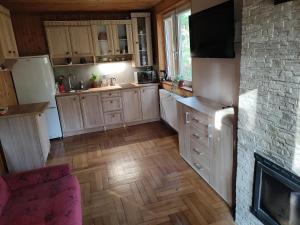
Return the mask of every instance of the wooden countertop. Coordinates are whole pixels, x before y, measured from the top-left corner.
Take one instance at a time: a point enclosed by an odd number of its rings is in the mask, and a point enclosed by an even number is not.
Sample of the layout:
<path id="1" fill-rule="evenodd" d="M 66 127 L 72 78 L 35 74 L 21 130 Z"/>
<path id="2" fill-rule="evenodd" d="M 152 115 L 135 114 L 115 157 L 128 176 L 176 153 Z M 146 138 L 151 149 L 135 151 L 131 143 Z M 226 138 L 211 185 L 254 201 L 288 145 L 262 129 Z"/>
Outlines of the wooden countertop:
<path id="1" fill-rule="evenodd" d="M 19 105 L 9 106 L 8 108 L 8 112 L 5 114 L 4 115 L 0 114 L 0 119 L 10 118 L 15 117 L 26 116 L 30 115 L 34 115 L 42 113 L 45 111 L 49 103 L 47 102 L 41 102 L 43 103 L 38 103 Z"/>
<path id="2" fill-rule="evenodd" d="M 227 107 L 221 104 L 216 103 L 208 99 L 201 97 L 197 96 L 199 97 L 193 97 L 183 98 L 177 99 L 177 101 L 199 112 L 203 113 L 212 117 L 213 118 L 221 120 L 224 122 L 232 123 L 232 119 L 234 115 L 234 108 L 232 107 Z"/>
<path id="3" fill-rule="evenodd" d="M 110 91 L 121 90 L 137 88 L 145 87 L 150 86 L 156 86 L 160 85 L 158 83 L 140 84 L 132 83 L 128 83 L 130 84 L 117 84 L 114 86 L 110 86 L 97 88 L 93 88 L 86 90 L 73 92 L 69 92 L 56 94 L 56 97 L 64 96 L 69 95 L 79 95 L 84 94 L 101 92 Z"/>

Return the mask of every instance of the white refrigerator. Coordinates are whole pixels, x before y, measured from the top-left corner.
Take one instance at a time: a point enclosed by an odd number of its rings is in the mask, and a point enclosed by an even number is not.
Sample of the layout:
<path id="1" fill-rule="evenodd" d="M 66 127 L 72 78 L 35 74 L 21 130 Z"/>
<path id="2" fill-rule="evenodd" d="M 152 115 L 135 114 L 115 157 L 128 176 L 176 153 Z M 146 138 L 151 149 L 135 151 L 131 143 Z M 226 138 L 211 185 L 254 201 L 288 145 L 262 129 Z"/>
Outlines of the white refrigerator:
<path id="1" fill-rule="evenodd" d="M 19 58 L 12 68 L 12 74 L 17 96 L 19 104 L 25 104 L 43 102 L 49 102 L 48 108 L 45 113 L 47 121 L 48 129 L 49 139 L 61 138 L 62 134 L 58 112 L 55 97 L 56 90 L 55 89 L 55 80 L 52 66 L 48 55 L 42 55 L 44 56 L 23 57 Z"/>

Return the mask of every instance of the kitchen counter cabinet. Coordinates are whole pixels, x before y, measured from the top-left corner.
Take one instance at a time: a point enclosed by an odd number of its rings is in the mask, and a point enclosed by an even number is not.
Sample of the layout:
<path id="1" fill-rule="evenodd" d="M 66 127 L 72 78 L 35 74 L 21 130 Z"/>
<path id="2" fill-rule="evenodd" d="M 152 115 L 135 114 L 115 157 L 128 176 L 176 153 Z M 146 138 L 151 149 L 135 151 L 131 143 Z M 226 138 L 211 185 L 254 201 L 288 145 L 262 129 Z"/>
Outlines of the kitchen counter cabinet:
<path id="1" fill-rule="evenodd" d="M 44 112 L 48 104 L 49 103 L 43 103 L 37 104 L 22 105 L 9 107 L 9 111 L 6 115 L 0 116 L 0 138 L 9 172 L 18 172 L 38 168 L 44 166 L 46 160 L 50 150 L 50 144 Z"/>
<path id="2" fill-rule="evenodd" d="M 159 113 L 158 84 L 128 84 L 126 85 L 119 85 L 107 87 L 95 88 L 80 92 L 65 93 L 57 94 L 56 97 L 62 126 L 64 137 L 86 133 L 99 131 L 151 122 L 160 121 Z"/>
<path id="3" fill-rule="evenodd" d="M 64 136 L 69 136 L 77 133 L 83 130 L 83 120 L 81 110 L 80 100 L 79 96 L 74 95 L 76 96 L 65 96 L 57 98 L 57 104 L 61 123 Z"/>
<path id="4" fill-rule="evenodd" d="M 143 120 L 148 120 L 158 118 L 160 117 L 159 112 L 158 87 L 156 86 L 152 86 L 148 87 L 145 87 L 141 88 L 141 100 L 142 110 Z"/>
<path id="5" fill-rule="evenodd" d="M 123 107 L 124 115 L 124 121 L 129 123 L 132 122 L 142 121 L 142 116 L 141 101 L 140 90 L 138 89 L 129 89 L 131 90 L 126 90 L 122 92 Z"/>
<path id="6" fill-rule="evenodd" d="M 203 98 L 199 97 L 190 97 L 177 99 L 177 105 L 179 133 L 179 144 L 180 154 L 195 171 L 231 206 L 232 204 L 232 191 L 233 185 L 232 181 L 233 173 L 233 157 L 234 153 L 233 138 L 233 122 L 234 111 L 232 107 L 227 108 Z"/>
<path id="7" fill-rule="evenodd" d="M 94 128 L 96 127 L 103 126 L 104 124 L 103 112 L 101 99 L 100 94 L 86 94 L 80 96 L 81 100 L 80 99 L 82 112 L 84 127 L 86 129 Z"/>

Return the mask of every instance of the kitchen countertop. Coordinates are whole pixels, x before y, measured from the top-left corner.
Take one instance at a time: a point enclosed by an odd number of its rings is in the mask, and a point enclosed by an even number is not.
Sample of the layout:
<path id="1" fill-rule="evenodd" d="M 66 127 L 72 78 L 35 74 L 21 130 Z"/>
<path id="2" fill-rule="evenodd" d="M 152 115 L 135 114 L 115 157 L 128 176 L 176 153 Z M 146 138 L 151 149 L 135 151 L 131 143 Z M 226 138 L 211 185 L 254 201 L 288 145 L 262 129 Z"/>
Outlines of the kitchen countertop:
<path id="1" fill-rule="evenodd" d="M 41 102 L 43 103 L 38 103 L 19 105 L 9 106 L 8 108 L 8 112 L 5 114 L 4 115 L 0 114 L 0 119 L 16 117 L 34 115 L 39 114 L 44 112 L 46 109 L 49 103 L 47 102 Z"/>
<path id="2" fill-rule="evenodd" d="M 114 86 L 110 86 L 95 88 L 93 88 L 86 90 L 72 92 L 68 92 L 56 94 L 56 97 L 64 96 L 69 95 L 78 95 L 91 93 L 100 92 L 110 91 L 121 90 L 136 88 L 138 88 L 150 86 L 157 86 L 160 84 L 158 83 L 140 84 L 133 83 L 130 83 L 126 84 L 117 84 Z"/>
<path id="3" fill-rule="evenodd" d="M 223 105 L 214 102 L 208 99 L 201 97 L 197 96 L 199 97 L 178 98 L 177 101 L 197 111 L 208 115 L 214 118 L 226 123 L 227 122 L 232 123 L 232 118 L 234 115 L 234 108 L 232 107 L 226 107 Z"/>

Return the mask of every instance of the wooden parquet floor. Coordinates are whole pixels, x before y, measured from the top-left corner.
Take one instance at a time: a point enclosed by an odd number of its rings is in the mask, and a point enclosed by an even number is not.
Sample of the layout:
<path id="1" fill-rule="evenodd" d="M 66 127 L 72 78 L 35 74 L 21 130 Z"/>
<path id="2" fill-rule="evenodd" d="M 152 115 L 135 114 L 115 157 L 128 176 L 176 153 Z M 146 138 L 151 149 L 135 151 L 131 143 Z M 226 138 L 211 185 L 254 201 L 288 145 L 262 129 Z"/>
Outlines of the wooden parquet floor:
<path id="1" fill-rule="evenodd" d="M 188 166 L 178 153 L 178 143 L 176 133 L 160 122 L 103 132 L 82 135 L 52 142 L 52 149 L 47 165 L 53 165 L 67 163 L 71 166 L 81 185 L 83 220 L 84 225 L 189 225 L 234 225 L 229 209 L 222 199 Z"/>

